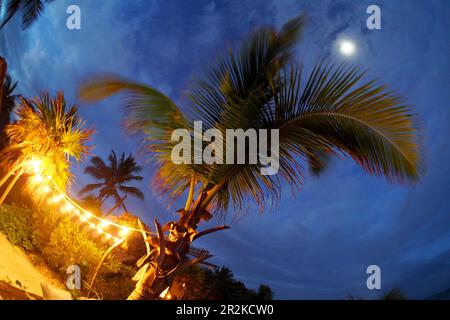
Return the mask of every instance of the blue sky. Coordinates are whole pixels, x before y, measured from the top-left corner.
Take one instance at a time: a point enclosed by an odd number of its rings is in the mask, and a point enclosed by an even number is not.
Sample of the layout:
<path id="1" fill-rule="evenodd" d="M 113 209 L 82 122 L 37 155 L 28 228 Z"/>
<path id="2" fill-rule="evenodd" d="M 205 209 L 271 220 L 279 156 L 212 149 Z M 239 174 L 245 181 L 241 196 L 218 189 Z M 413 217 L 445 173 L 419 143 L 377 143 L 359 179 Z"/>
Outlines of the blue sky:
<path id="1" fill-rule="evenodd" d="M 383 179 L 369 176 L 349 160 L 338 161 L 319 179 L 306 175 L 301 191 L 293 195 L 287 187 L 278 208 L 260 215 L 252 203 L 247 214 L 236 219 L 231 214 L 227 220 L 232 229 L 206 237 L 197 243 L 215 253 L 212 263 L 230 266 L 237 278 L 255 289 L 261 282 L 270 285 L 279 299 L 344 298 L 350 293 L 357 296 L 372 297 L 380 293 L 366 289 L 366 267 L 372 264 L 380 265 L 382 274 L 382 292 L 395 286 L 403 289 L 413 298 L 426 297 L 450 287 L 450 203 L 448 199 L 450 150 L 448 141 L 450 114 L 450 72 L 449 1 L 375 1 L 382 9 L 382 29 L 371 31 L 366 28 L 366 8 L 374 1 L 299 1 L 293 0 L 201 1 L 93 0 L 89 1 L 59 0 L 47 6 L 41 19 L 25 32 L 20 30 L 18 21 L 14 21 L 0 32 L 0 55 L 7 57 L 12 77 L 19 81 L 18 91 L 26 96 L 34 96 L 43 91 L 64 90 L 68 101 L 79 103 L 76 96 L 77 87 L 93 73 L 112 72 L 147 83 L 158 88 L 182 104 L 183 93 L 195 76 L 201 76 L 226 44 L 235 43 L 258 25 L 269 24 L 277 26 L 301 12 L 307 13 L 309 17 L 303 42 L 298 46 L 295 59 L 310 68 L 320 56 L 336 62 L 348 61 L 369 68 L 368 76 L 388 84 L 414 106 L 420 117 L 423 130 L 426 173 L 420 183 L 414 187 L 388 185 Z M 136 141 L 126 136 L 120 126 L 121 110 L 118 99 L 113 98 L 103 103 L 81 106 L 81 114 L 96 130 L 93 153 L 104 157 L 112 150 L 130 152 L 136 150 Z M 144 202 L 134 201 L 128 206 L 150 223 L 156 215 L 162 221 L 173 219 L 177 204 L 172 207 L 149 188 L 151 172 L 147 169 L 141 186 L 147 196 Z M 71 4 L 79 4 L 82 14 L 82 30 L 66 30 L 66 7 Z M 351 38 L 357 44 L 357 54 L 349 60 L 336 53 L 336 42 L 343 38 Z M 78 177 L 73 192 L 91 180 L 82 173 L 82 164 L 73 168 Z"/>

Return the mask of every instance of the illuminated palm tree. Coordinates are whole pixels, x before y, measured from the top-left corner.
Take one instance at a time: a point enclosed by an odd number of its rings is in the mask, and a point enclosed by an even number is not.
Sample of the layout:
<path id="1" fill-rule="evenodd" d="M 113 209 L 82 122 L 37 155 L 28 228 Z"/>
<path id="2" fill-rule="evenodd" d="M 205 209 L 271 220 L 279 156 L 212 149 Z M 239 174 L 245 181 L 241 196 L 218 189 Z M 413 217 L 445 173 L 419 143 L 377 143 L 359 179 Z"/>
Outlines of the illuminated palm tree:
<path id="1" fill-rule="evenodd" d="M 144 194 L 138 188 L 125 185 L 129 182 L 134 181 L 141 181 L 144 177 L 137 175 L 142 169 L 136 162 L 131 153 L 127 158 L 123 152 L 119 160 L 114 151 L 112 151 L 108 158 L 109 162 L 109 166 L 99 157 L 93 157 L 91 160 L 92 165 L 86 167 L 84 172 L 103 182 L 86 185 L 79 193 L 82 194 L 90 192 L 96 189 L 100 189 L 97 198 L 102 203 L 107 199 L 111 197 L 115 198 L 115 204 L 109 213 L 121 206 L 127 213 L 128 211 L 125 205 L 124 201 L 129 194 L 142 200 L 144 198 Z"/>
<path id="2" fill-rule="evenodd" d="M 73 158 L 78 161 L 87 154 L 89 148 L 87 144 L 93 131 L 84 127 L 84 123 L 79 117 L 76 105 L 67 106 L 63 94 L 59 92 L 55 98 L 50 98 L 48 94 L 44 94 L 37 98 L 31 99 L 20 98 L 16 112 L 18 120 L 7 126 L 5 131 L 10 143 L 0 152 L 1 165 L 7 171 L 0 181 L 0 188 L 12 177 L 0 198 L 0 206 L 16 182 L 26 172 L 32 170 L 38 160 L 44 171 L 40 173 L 44 177 L 51 177 L 55 183 L 60 189 L 65 190 L 67 184 L 71 182 L 72 176 L 69 169 L 70 165 L 69 160 Z M 34 184 L 30 182 L 27 186 L 39 188 L 39 183 Z"/>
<path id="3" fill-rule="evenodd" d="M 125 92 L 126 127 L 130 134 L 140 134 L 145 137 L 143 141 L 144 149 L 151 156 L 156 167 L 155 183 L 163 193 L 171 197 L 178 197 L 187 191 L 186 207 L 177 211 L 180 215 L 178 221 L 170 223 L 163 228 L 155 221 L 158 237 L 148 239 L 154 249 L 139 261 L 140 271 L 135 278 L 138 282 L 129 299 L 155 299 L 169 286 L 176 275 L 187 266 L 207 259 L 209 255 L 187 259 L 191 242 L 206 234 L 227 228 L 223 226 L 199 232 L 197 228 L 200 221 L 209 219 L 211 215 L 207 209 L 221 215 L 228 211 L 231 203 L 237 212 L 247 206 L 251 198 L 262 208 L 268 203 L 276 203 L 280 197 L 283 185 L 298 186 L 302 183 L 302 163 L 307 162 L 314 173 L 319 173 L 335 155 L 348 155 L 370 174 L 382 175 L 392 182 L 413 182 L 419 178 L 420 156 L 416 132 L 416 119 L 411 110 L 397 95 L 372 81 L 363 81 L 365 73 L 358 67 L 342 65 L 336 66 L 320 61 L 307 76 L 301 67 L 292 62 L 293 48 L 300 37 L 304 19 L 302 15 L 288 22 L 278 32 L 270 27 L 259 28 L 239 47 L 226 50 L 221 60 L 206 77 L 191 89 L 188 95 L 190 103 L 182 108 L 158 90 L 138 83 L 111 76 L 99 76 L 81 88 L 80 95 L 85 101 L 98 101 L 119 92 Z M 215 128 L 224 134 L 226 129 L 279 129 L 279 171 L 277 175 L 261 175 L 260 171 L 267 163 L 214 165 L 200 164 L 174 164 L 171 159 L 171 152 L 177 143 L 171 140 L 174 129 L 184 128 L 192 132 L 194 120 L 202 120 L 204 130 Z M 163 236 L 166 230 L 170 231 L 169 237 Z"/>
<path id="4" fill-rule="evenodd" d="M 44 5 L 55 0 L 0 0 L 0 29 L 4 27 L 20 10 L 22 14 L 22 25 L 23 29 L 28 28 L 41 14 L 44 9 Z"/>

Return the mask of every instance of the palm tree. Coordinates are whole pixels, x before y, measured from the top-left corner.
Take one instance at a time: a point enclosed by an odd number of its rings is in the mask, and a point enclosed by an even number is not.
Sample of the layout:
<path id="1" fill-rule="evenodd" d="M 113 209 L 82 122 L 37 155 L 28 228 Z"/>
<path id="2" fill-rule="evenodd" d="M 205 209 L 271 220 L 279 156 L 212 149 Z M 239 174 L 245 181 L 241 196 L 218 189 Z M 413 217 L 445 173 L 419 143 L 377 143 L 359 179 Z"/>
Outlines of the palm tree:
<path id="1" fill-rule="evenodd" d="M 386 293 L 383 294 L 377 299 L 382 300 L 408 300 L 408 298 L 406 294 L 402 289 L 396 288 L 392 288 L 391 290 Z"/>
<path id="2" fill-rule="evenodd" d="M 15 106 L 15 100 L 20 96 L 13 94 L 15 89 L 16 89 L 17 83 L 13 83 L 11 77 L 8 75 L 6 75 L 3 84 L 1 100 L 0 117 L 0 149 L 7 144 L 6 135 L 4 131 L 6 126 L 10 124 L 11 118 L 11 114 Z"/>
<path id="3" fill-rule="evenodd" d="M 370 174 L 383 175 L 391 182 L 415 182 L 420 174 L 420 155 L 416 132 L 416 118 L 409 107 L 396 95 L 374 81 L 362 82 L 365 73 L 361 68 L 344 65 L 336 66 L 320 60 L 304 81 L 303 68 L 292 61 L 293 48 L 300 38 L 305 18 L 300 16 L 287 22 L 278 32 L 270 27 L 260 28 L 250 35 L 242 45 L 225 51 L 220 61 L 205 78 L 192 87 L 188 95 L 190 103 L 182 109 L 168 97 L 154 88 L 114 76 L 99 76 L 92 79 L 81 88 L 80 97 L 88 102 L 94 102 L 120 92 L 125 93 L 125 126 L 129 133 L 143 135 L 143 150 L 151 156 L 156 167 L 155 183 L 163 194 L 176 198 L 187 192 L 186 207 L 177 211 L 180 215 L 178 220 L 163 227 L 155 220 L 158 237 L 148 238 L 153 250 L 138 262 L 141 269 L 135 278 L 138 282 L 129 299 L 154 299 L 170 285 L 174 277 L 187 266 L 204 261 L 209 255 L 190 260 L 187 255 L 191 242 L 204 235 L 227 228 L 222 226 L 198 232 L 199 221 L 209 219 L 211 208 L 217 214 L 226 214 L 231 203 L 237 213 L 252 199 L 262 208 L 268 203 L 276 203 L 280 197 L 283 183 L 295 187 L 302 183 L 302 163 L 306 162 L 318 174 L 335 155 L 348 155 Z M 171 140 L 173 130 L 183 128 L 192 133 L 192 120 L 202 120 L 204 130 L 214 128 L 225 134 L 225 129 L 279 129 L 279 170 L 277 175 L 261 175 L 260 170 L 266 164 L 186 164 L 176 165 L 171 160 L 172 148 L 178 143 Z M 170 234 L 168 238 L 163 233 L 168 230 Z"/>
<path id="4" fill-rule="evenodd" d="M 36 163 L 39 162 L 41 168 L 40 177 L 51 177 L 60 189 L 65 190 L 67 184 L 71 182 L 72 176 L 69 169 L 71 158 L 79 160 L 86 155 L 89 149 L 87 143 L 94 131 L 84 128 L 84 122 L 78 117 L 78 108 L 74 105 L 67 107 L 63 93 L 58 93 L 55 98 L 50 98 L 49 94 L 44 94 L 34 99 L 27 99 L 20 97 L 16 112 L 18 120 L 7 126 L 5 131 L 10 143 L 0 152 L 1 165 L 6 172 L 0 182 L 0 188 L 13 176 L 13 177 L 0 198 L 0 206 L 14 185 L 23 174 L 36 168 Z M 29 180 L 27 186 L 33 189 L 39 188 L 43 182 Z"/>
<path id="5" fill-rule="evenodd" d="M 10 20 L 14 16 L 20 11 L 22 11 L 22 28 L 25 29 L 32 25 L 32 24 L 41 14 L 46 4 L 55 0 L 0 0 L 0 12 L 2 12 L 0 19 L 0 29 L 4 27 Z"/>
<path id="6" fill-rule="evenodd" d="M 0 56 L 0 97 L 3 97 L 3 83 L 4 83 L 7 72 L 7 63 L 5 59 L 4 58 Z M 2 108 L 2 101 L 4 99 L 0 99 L 0 112 Z"/>
<path id="7" fill-rule="evenodd" d="M 97 198 L 102 203 L 107 199 L 111 197 L 115 198 L 115 206 L 107 213 L 110 213 L 120 206 L 127 212 L 129 212 L 125 205 L 124 201 L 129 194 L 143 200 L 144 196 L 141 190 L 135 187 L 127 186 L 126 183 L 133 181 L 140 181 L 144 177 L 137 175 L 142 169 L 136 162 L 131 153 L 127 158 L 123 152 L 119 160 L 113 150 L 112 151 L 108 158 L 110 164 L 106 165 L 104 161 L 99 157 L 93 157 L 91 160 L 91 165 L 86 167 L 84 172 L 103 182 L 86 185 L 79 193 L 83 194 L 99 189 L 99 192 Z"/>

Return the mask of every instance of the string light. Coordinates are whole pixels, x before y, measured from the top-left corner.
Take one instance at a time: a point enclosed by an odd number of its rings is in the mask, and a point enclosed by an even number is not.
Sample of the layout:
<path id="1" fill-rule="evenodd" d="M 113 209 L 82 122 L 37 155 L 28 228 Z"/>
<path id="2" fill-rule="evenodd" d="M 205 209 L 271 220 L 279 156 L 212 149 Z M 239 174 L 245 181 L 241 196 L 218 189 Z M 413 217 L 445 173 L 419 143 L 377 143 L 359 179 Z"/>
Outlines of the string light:
<path id="1" fill-rule="evenodd" d="M 60 202 L 64 197 L 62 196 L 64 195 L 57 195 L 47 201 L 51 204 L 56 203 Z"/>
<path id="2" fill-rule="evenodd" d="M 43 162 L 37 159 L 33 158 L 33 159 L 29 161 L 29 167 L 33 170 L 35 174 L 39 173 L 41 168 L 42 163 Z"/>
<path id="3" fill-rule="evenodd" d="M 125 237 L 129 234 L 130 230 L 127 228 L 122 228 L 119 232 L 119 236 L 124 237 Z"/>
<path id="4" fill-rule="evenodd" d="M 130 232 L 143 232 L 140 229 L 130 228 L 99 217 L 84 209 L 73 200 L 64 192 L 58 189 L 56 184 L 50 175 L 46 175 L 45 178 L 41 175 L 43 173 L 42 166 L 42 161 L 33 157 L 28 163 L 30 170 L 34 175 L 32 178 L 35 183 L 40 184 L 44 184 L 38 190 L 44 194 L 50 193 L 52 190 L 58 194 L 46 200 L 50 204 L 56 204 L 63 201 L 60 210 L 62 212 L 69 212 L 75 214 L 83 222 L 88 224 L 91 229 L 96 230 L 99 235 L 103 235 L 108 240 L 112 240 L 117 244 L 123 241 L 128 236 Z M 117 237 L 104 230 L 109 227 L 117 228 L 119 237 Z M 52 188 L 46 184 L 51 182 Z M 151 232 L 145 231 L 145 233 L 152 234 Z"/>
<path id="5" fill-rule="evenodd" d="M 34 182 L 37 183 L 42 183 L 44 179 L 43 178 L 41 175 L 35 175 L 33 179 Z"/>
<path id="6" fill-rule="evenodd" d="M 110 224 L 110 222 L 106 220 L 104 220 L 100 223 L 100 227 L 103 228 L 105 228 L 109 226 Z"/>

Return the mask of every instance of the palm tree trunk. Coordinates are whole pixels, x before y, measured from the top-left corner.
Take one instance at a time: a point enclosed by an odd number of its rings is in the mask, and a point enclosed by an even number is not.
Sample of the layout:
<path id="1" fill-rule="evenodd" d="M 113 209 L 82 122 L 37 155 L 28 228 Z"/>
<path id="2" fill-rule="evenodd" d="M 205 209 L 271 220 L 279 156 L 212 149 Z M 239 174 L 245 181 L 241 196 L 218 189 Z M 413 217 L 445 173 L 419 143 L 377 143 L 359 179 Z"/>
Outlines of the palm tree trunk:
<path id="1" fill-rule="evenodd" d="M 116 203 L 106 214 L 107 215 L 111 214 L 114 210 L 121 206 L 123 207 L 126 212 L 128 212 L 127 209 L 124 204 L 124 200 L 128 197 L 127 196 L 126 194 L 123 198 L 119 198 L 122 199 Z"/>
<path id="2" fill-rule="evenodd" d="M 0 189 L 6 181 L 10 178 L 13 173 L 21 167 L 21 164 L 16 164 L 9 170 L 5 174 L 0 181 Z"/>
<path id="3" fill-rule="evenodd" d="M 145 288 L 140 287 L 136 286 L 136 287 L 126 300 L 154 300 L 158 299 L 160 295 L 165 289 L 165 288 L 158 293 L 155 294 L 150 292 L 149 290 L 145 290 Z"/>
<path id="4" fill-rule="evenodd" d="M 188 197 L 185 206 L 185 211 L 188 212 L 191 206 L 194 194 L 195 184 L 196 180 L 195 176 L 191 178 L 190 187 Z"/>
<path id="5" fill-rule="evenodd" d="M 14 171 L 12 170 L 10 170 L 5 174 L 0 182 L 0 188 L 2 187 L 5 182 L 6 184 L 6 181 L 10 178 Z"/>
<path id="6" fill-rule="evenodd" d="M 158 244 L 153 243 L 154 252 L 156 252 L 151 260 L 143 267 L 147 268 L 144 275 L 139 280 L 134 290 L 127 299 L 132 300 L 139 300 L 158 299 L 160 295 L 166 288 L 170 286 L 175 277 L 183 270 L 189 266 L 202 262 L 212 256 L 208 254 L 202 255 L 192 259 L 187 258 L 186 254 L 188 253 L 191 243 L 196 239 L 207 234 L 228 228 L 227 226 L 222 226 L 198 232 L 195 231 L 197 224 L 189 226 L 185 225 L 179 220 L 174 227 L 170 230 L 172 237 L 166 239 L 159 223 L 155 220 L 156 228 L 158 232 Z M 142 263 L 146 263 L 145 259 Z"/>
<path id="7" fill-rule="evenodd" d="M 0 57 L 0 115 L 2 110 L 3 96 L 3 85 L 6 75 L 7 69 L 7 65 L 6 60 L 2 57 Z"/>
<path id="8" fill-rule="evenodd" d="M 92 290 L 99 271 L 106 259 L 109 255 L 115 248 L 123 243 L 123 241 L 119 241 L 114 244 L 105 252 L 97 266 L 97 267 L 92 278 L 91 282 L 89 286 L 91 290 Z M 87 295 L 88 299 L 91 292 L 90 290 Z"/>
<path id="9" fill-rule="evenodd" d="M 19 172 L 17 172 L 15 176 L 11 182 L 9 184 L 3 193 L 0 199 L 0 206 L 2 205 L 8 194 L 9 194 L 13 187 L 24 172 L 24 171 L 23 167 Z"/>

